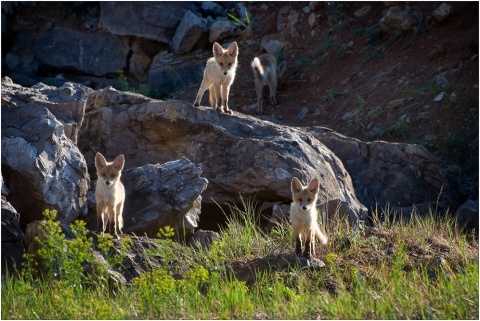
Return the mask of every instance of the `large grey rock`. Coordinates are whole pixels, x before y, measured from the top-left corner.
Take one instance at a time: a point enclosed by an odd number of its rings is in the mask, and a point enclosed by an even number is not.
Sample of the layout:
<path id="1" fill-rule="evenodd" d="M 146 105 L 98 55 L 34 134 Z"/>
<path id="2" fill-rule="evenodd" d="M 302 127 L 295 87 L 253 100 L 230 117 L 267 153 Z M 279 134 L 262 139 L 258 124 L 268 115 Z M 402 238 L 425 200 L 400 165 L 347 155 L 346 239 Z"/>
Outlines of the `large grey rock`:
<path id="1" fill-rule="evenodd" d="M 205 67 L 205 61 L 193 61 L 189 56 L 174 56 L 171 52 L 163 51 L 154 56 L 149 72 L 149 77 L 148 86 L 150 90 L 160 97 L 165 95 L 169 95 L 173 92 L 192 84 L 197 84 L 199 86 L 203 76 L 203 70 Z"/>
<path id="2" fill-rule="evenodd" d="M 2 276 L 5 272 L 7 268 L 11 272 L 20 269 L 23 259 L 22 255 L 26 252 L 23 243 L 24 235 L 20 227 L 19 222 L 20 216 L 7 200 L 3 196 L 1 199 L 1 241 L 2 243 L 1 248 Z"/>
<path id="3" fill-rule="evenodd" d="M 241 196 L 254 198 L 258 201 L 274 202 L 291 200 L 290 182 L 294 175 L 305 182 L 315 177 L 320 178 L 321 184 L 319 199 L 321 203 L 331 199 L 339 199 L 348 203 L 359 214 L 365 209 L 357 199 L 354 193 L 350 177 L 340 161 L 330 150 L 309 134 L 299 130 L 275 124 L 252 117 L 235 113 L 231 115 L 219 113 L 210 108 L 195 108 L 190 104 L 178 101 L 158 101 L 152 100 L 139 104 L 110 104 L 86 114 L 78 143 L 92 169 L 94 154 L 98 151 L 105 152 L 108 159 L 122 153 L 126 156 L 126 168 L 164 162 L 186 157 L 202 169 L 202 174 L 210 183 L 202 196 L 204 203 L 241 202 Z M 90 96 L 91 99 L 114 102 L 114 90 L 109 89 Z M 101 106 L 94 101 L 87 101 L 87 105 Z M 118 96 L 126 97 L 129 93 L 117 93 Z"/>
<path id="4" fill-rule="evenodd" d="M 179 160 L 162 164 L 149 164 L 139 167 L 125 170 L 122 174 L 122 181 L 126 190 L 126 198 L 124 210 L 124 224 L 123 233 L 132 233 L 136 235 L 146 235 L 150 237 L 155 237 L 161 227 L 169 226 L 180 232 L 184 229 L 192 234 L 198 223 L 201 207 L 201 193 L 206 189 L 208 182 L 205 178 L 200 177 L 201 169 L 193 165 L 186 157 Z"/>
<path id="5" fill-rule="evenodd" d="M 126 65 L 129 48 L 128 44 L 111 34 L 104 34 L 84 33 L 68 29 L 58 28 L 51 29 L 40 32 L 36 37 L 34 41 L 34 52 L 37 59 L 42 63 L 51 67 L 67 70 L 71 69 L 92 75 L 101 76 L 109 74 L 115 74 L 118 70 L 123 69 Z"/>
<path id="6" fill-rule="evenodd" d="M 100 2 L 101 9 L 100 26 L 105 30 L 115 35 L 126 36 L 132 36 L 159 41 L 165 43 L 170 44 L 173 36 L 177 27 L 187 10 L 195 11 L 197 4 L 190 2 L 135 2 L 112 1 L 108 2 Z"/>
<path id="7" fill-rule="evenodd" d="M 32 87 L 28 88 L 6 81 L 2 81 L 2 106 L 5 105 L 12 107 L 17 107 L 32 104 L 45 107 L 63 124 L 63 129 L 67 137 L 76 143 L 78 131 L 83 119 L 85 112 L 85 102 L 86 98 L 93 90 L 83 85 L 68 82 L 58 88 L 39 83 Z"/>
<path id="8" fill-rule="evenodd" d="M 342 160 L 345 167 L 351 176 L 357 196 L 364 205 L 371 209 L 382 208 L 401 209 L 405 212 L 411 211 L 413 204 L 420 212 L 426 212 L 431 207 L 446 210 L 451 203 L 451 199 L 448 182 L 442 174 L 438 165 L 433 157 L 426 149 L 419 145 L 396 143 L 390 143 L 382 141 L 366 142 L 343 136 L 329 129 L 321 127 L 308 127 L 308 131 L 329 148 Z"/>
<path id="9" fill-rule="evenodd" d="M 175 34 L 172 41 L 172 49 L 177 53 L 185 53 L 191 50 L 199 40 L 202 36 L 202 35 L 208 31 L 207 23 L 206 19 L 201 18 L 190 11 L 187 11 L 185 14 L 176 30 Z"/>
<path id="10" fill-rule="evenodd" d="M 21 226 L 25 227 L 28 223 L 42 218 L 43 209 L 57 209 L 60 222 L 69 223 L 81 214 L 86 214 L 87 208 L 86 201 L 87 189 L 89 179 L 85 160 L 74 143 L 65 136 L 62 125 L 53 114 L 43 107 L 31 103 L 20 106 L 10 106 L 2 102 L 2 151 L 1 156 L 2 172 L 5 183 L 10 190 L 7 199 L 21 215 Z"/>

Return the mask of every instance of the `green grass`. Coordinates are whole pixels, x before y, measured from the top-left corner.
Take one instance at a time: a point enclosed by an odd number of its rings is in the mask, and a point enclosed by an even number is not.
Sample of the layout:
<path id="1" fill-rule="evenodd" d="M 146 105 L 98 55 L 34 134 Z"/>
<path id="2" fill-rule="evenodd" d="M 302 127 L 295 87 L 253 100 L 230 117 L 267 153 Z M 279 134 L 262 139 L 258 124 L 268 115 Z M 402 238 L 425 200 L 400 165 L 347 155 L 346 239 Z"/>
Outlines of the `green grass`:
<path id="1" fill-rule="evenodd" d="M 163 229 L 158 236 L 165 246 L 171 245 L 172 250 L 165 254 L 175 267 L 176 274 L 171 272 L 172 266 L 156 269 L 133 279 L 131 284 L 113 287 L 103 278 L 101 269 L 96 275 L 85 276 L 79 262 L 89 261 L 88 248 L 93 246 L 82 223 L 73 223 L 78 238 L 67 241 L 62 237 L 51 211 L 44 226 L 49 235 L 39 253 L 46 268 L 37 278 L 38 269 L 31 258 L 29 267 L 21 276 L 8 276 L 2 283 L 2 319 L 254 319 L 311 319 L 479 319 L 478 240 L 459 231 L 452 220 L 435 218 L 433 214 L 422 219 L 414 214 L 410 221 L 388 219 L 381 221 L 378 216 L 393 217 L 388 208 L 375 216 L 376 228 L 365 233 L 357 234 L 343 221 L 329 222 L 324 227 L 329 237 L 329 243 L 317 250 L 317 256 L 326 262 L 326 267 L 318 270 L 271 266 L 264 264 L 262 268 L 255 269 L 255 262 L 272 262 L 276 256 L 294 251 L 291 228 L 288 222 L 279 223 L 269 234 L 258 227 L 259 215 L 254 202 L 246 200 L 242 206 L 231 206 L 228 210 L 229 218 L 227 226 L 221 231 L 222 239 L 213 243 L 209 249 L 178 244 L 172 241 L 171 229 Z M 238 273 L 242 268 L 254 277 L 250 281 L 243 280 Z M 108 237 L 103 240 L 103 251 L 107 253 L 111 246 Z"/>

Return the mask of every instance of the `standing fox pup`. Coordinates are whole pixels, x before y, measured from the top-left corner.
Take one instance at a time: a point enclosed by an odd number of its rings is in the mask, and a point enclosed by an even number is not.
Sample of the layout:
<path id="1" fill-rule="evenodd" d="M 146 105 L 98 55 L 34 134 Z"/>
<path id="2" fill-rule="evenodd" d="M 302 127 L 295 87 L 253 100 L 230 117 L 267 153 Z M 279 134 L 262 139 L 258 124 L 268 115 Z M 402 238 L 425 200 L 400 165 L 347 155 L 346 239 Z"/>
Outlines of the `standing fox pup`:
<path id="1" fill-rule="evenodd" d="M 263 87 L 268 84 L 270 92 L 270 100 L 273 105 L 277 105 L 276 96 L 276 91 L 279 77 L 282 77 L 286 67 L 286 62 L 284 61 L 277 66 L 275 57 L 270 54 L 266 53 L 254 58 L 251 64 L 255 77 L 255 86 L 258 100 L 257 111 L 258 114 L 263 114 Z"/>
<path id="2" fill-rule="evenodd" d="M 317 194 L 319 190 L 319 182 L 317 178 L 314 178 L 307 187 L 303 186 L 297 178 L 293 176 L 291 183 L 291 187 L 293 202 L 290 209 L 290 219 L 292 223 L 296 247 L 295 251 L 298 256 L 302 256 L 302 242 L 305 246 L 303 256 L 310 259 L 312 255 L 315 255 L 315 236 L 319 239 L 321 243 L 325 245 L 327 242 L 327 238 L 321 231 L 317 222 L 318 213 L 316 208 Z"/>
<path id="3" fill-rule="evenodd" d="M 125 163 L 124 155 L 120 155 L 115 158 L 113 162 L 107 162 L 103 155 L 97 152 L 95 159 L 95 164 L 97 171 L 98 178 L 95 191 L 97 212 L 97 230 L 100 230 L 103 236 L 107 223 L 109 223 L 109 233 L 118 237 L 118 232 L 122 233 L 123 223 L 123 219 L 122 215 L 125 196 L 125 192 L 124 185 L 120 182 L 121 172 Z"/>
<path id="4" fill-rule="evenodd" d="M 228 99 L 230 87 L 235 79 L 237 65 L 238 47 L 236 42 L 231 43 L 227 50 L 223 49 L 216 41 L 213 45 L 213 52 L 214 56 L 208 60 L 204 72 L 204 76 L 194 104 L 196 107 L 200 106 L 201 100 L 205 91 L 209 88 L 209 99 L 211 107 L 215 109 L 220 108 L 220 112 L 225 112 L 232 113 L 228 106 Z M 219 106 L 219 101 L 221 97 L 221 105 Z"/>

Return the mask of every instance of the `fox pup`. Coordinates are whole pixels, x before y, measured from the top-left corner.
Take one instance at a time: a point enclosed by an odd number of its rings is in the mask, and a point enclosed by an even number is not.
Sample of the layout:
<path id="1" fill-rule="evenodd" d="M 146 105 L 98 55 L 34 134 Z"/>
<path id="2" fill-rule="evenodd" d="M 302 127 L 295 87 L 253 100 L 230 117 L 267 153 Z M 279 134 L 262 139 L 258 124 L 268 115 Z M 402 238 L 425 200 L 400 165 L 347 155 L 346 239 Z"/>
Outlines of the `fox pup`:
<path id="1" fill-rule="evenodd" d="M 236 42 L 231 43 L 227 50 L 223 49 L 221 45 L 216 42 L 213 45 L 213 52 L 214 56 L 208 60 L 204 72 L 204 76 L 194 104 L 197 108 L 200 104 L 204 93 L 209 88 L 209 99 L 211 107 L 215 109 L 220 108 L 220 112 L 227 112 L 231 114 L 233 112 L 229 109 L 228 102 L 229 90 L 235 78 L 237 65 L 238 50 L 238 46 Z M 221 97 L 221 105 L 218 104 Z"/>
<path id="2" fill-rule="evenodd" d="M 282 77 L 286 67 L 286 62 L 284 61 L 277 66 L 276 58 L 272 55 L 267 53 L 254 58 L 251 64 L 254 73 L 255 79 L 255 86 L 258 100 L 257 111 L 258 114 L 263 114 L 263 87 L 268 84 L 270 92 L 270 100 L 273 105 L 277 105 L 276 96 L 276 91 L 279 77 Z"/>
<path id="3" fill-rule="evenodd" d="M 124 155 L 120 155 L 115 158 L 113 162 L 107 162 L 103 155 L 97 151 L 95 159 L 95 164 L 97 171 L 98 178 L 95 191 L 97 212 L 97 230 L 101 231 L 102 236 L 106 228 L 107 223 L 109 223 L 109 233 L 118 237 L 118 232 L 122 233 L 123 223 L 123 219 L 122 215 L 125 196 L 125 192 L 124 185 L 120 182 L 121 172 L 125 163 Z"/>
<path id="4" fill-rule="evenodd" d="M 327 238 L 321 231 L 317 222 L 318 213 L 316 208 L 317 194 L 319 190 L 319 182 L 317 178 L 314 178 L 307 187 L 303 186 L 299 180 L 295 177 L 293 177 L 291 183 L 291 187 L 293 202 L 290 209 L 290 219 L 292 223 L 296 247 L 295 251 L 298 256 L 302 256 L 302 243 L 304 244 L 305 248 L 303 252 L 303 256 L 310 259 L 312 255 L 315 255 L 315 236 L 319 239 L 321 243 L 325 245 L 327 242 Z"/>

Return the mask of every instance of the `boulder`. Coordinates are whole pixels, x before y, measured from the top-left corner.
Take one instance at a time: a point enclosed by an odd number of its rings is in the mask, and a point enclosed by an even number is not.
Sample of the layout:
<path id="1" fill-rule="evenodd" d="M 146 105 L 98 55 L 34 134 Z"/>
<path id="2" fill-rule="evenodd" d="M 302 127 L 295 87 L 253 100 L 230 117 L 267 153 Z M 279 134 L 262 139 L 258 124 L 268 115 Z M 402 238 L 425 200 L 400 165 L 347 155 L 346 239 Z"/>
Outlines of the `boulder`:
<path id="1" fill-rule="evenodd" d="M 200 177 L 201 169 L 185 158 L 163 164 L 149 164 L 139 167 L 125 170 L 122 174 L 122 181 L 126 190 L 126 200 L 124 206 L 124 225 L 123 232 L 138 235 L 146 235 L 150 237 L 155 237 L 160 227 L 169 226 L 175 229 L 177 233 L 188 232 L 193 233 L 199 219 L 202 198 L 200 194 L 206 189 L 208 182 L 205 178 Z"/>
<path id="2" fill-rule="evenodd" d="M 168 95 L 177 90 L 192 84 L 196 84 L 200 85 L 203 75 L 203 70 L 205 67 L 205 61 L 192 61 L 191 57 L 174 56 L 171 52 L 163 51 L 154 56 L 149 72 L 148 88 L 159 97 Z M 192 94 L 192 101 L 195 96 Z"/>
<path id="3" fill-rule="evenodd" d="M 32 104 L 45 107 L 63 124 L 63 128 L 65 135 L 75 143 L 77 142 L 77 137 L 79 128 L 82 122 L 85 111 L 85 102 L 86 98 L 93 90 L 80 84 L 72 83 L 68 82 L 64 84 L 59 88 L 39 83 L 32 87 L 28 88 L 6 81 L 2 81 L 2 106 L 5 105 L 12 107 L 17 107 Z"/>
<path id="4" fill-rule="evenodd" d="M 74 143 L 65 136 L 62 123 L 50 112 L 44 107 L 31 103 L 18 106 L 10 106 L 2 101 L 2 145 L 1 154 L 2 172 L 5 183 L 10 190 L 7 199 L 21 215 L 20 222 L 23 229 L 28 223 L 41 218 L 44 209 L 57 209 L 60 222 L 67 223 L 73 221 L 79 214 L 86 214 L 87 208 L 86 200 L 89 178 L 85 160 Z"/>
<path id="5" fill-rule="evenodd" d="M 7 269 L 10 272 L 20 269 L 23 258 L 23 254 L 25 254 L 25 249 L 23 243 L 24 235 L 20 227 L 19 222 L 20 216 L 17 212 L 3 196 L 1 199 L 1 238 L 2 246 L 1 244 L 2 277 Z"/>
<path id="6" fill-rule="evenodd" d="M 110 2 L 100 2 L 101 9 L 100 24 L 101 28 L 112 34 L 122 36 L 133 36 L 141 38 L 154 40 L 168 44 L 170 44 L 176 29 L 187 10 L 196 11 L 197 4 L 190 2 L 164 2 L 160 3 L 152 2 L 133 2 L 114 1 Z"/>
<path id="7" fill-rule="evenodd" d="M 90 169 L 93 169 L 94 154 L 98 151 L 104 152 L 108 160 L 121 153 L 126 156 L 126 168 L 166 162 L 185 157 L 201 168 L 202 174 L 210 183 L 202 196 L 203 202 L 208 204 L 241 203 L 242 198 L 254 198 L 258 201 L 273 202 L 291 201 L 290 181 L 294 175 L 305 182 L 317 176 L 321 182 L 319 197 L 321 203 L 331 199 L 339 199 L 349 203 L 351 208 L 360 214 L 365 209 L 355 196 L 350 178 L 341 161 L 327 148 L 311 135 L 300 130 L 260 120 L 257 118 L 235 113 L 231 115 L 220 113 L 210 108 L 196 108 L 186 102 L 150 100 L 140 104 L 118 104 L 114 103 L 87 113 L 83 123 L 78 145 L 87 159 Z M 85 104 L 100 107 L 100 101 L 116 102 L 114 89 L 98 91 Z M 128 93 L 117 92 L 117 97 L 129 97 Z"/>
<path id="8" fill-rule="evenodd" d="M 342 161 L 347 171 L 351 175 L 356 194 L 360 201 L 371 210 L 379 208 L 401 209 L 405 212 L 411 211 L 413 205 L 422 212 L 426 212 L 431 207 L 438 207 L 445 211 L 451 203 L 451 199 L 448 182 L 441 172 L 437 163 L 431 154 L 423 147 L 419 145 L 398 143 L 390 143 L 382 141 L 365 142 L 339 134 L 327 128 L 319 127 L 310 127 L 306 130 L 312 134 L 335 153 Z"/>
<path id="9" fill-rule="evenodd" d="M 126 67 L 127 57 L 129 49 L 128 43 L 124 42 L 120 39 L 110 34 L 104 34 L 84 33 L 69 29 L 59 28 L 55 28 L 50 30 L 45 30 L 41 32 L 36 36 L 33 44 L 35 56 L 42 64 L 59 69 L 68 70 L 73 70 L 96 76 L 103 76 L 109 74 L 115 74 L 117 71 Z"/>
<path id="10" fill-rule="evenodd" d="M 172 41 L 172 49 L 177 53 L 183 54 L 191 50 L 196 44 L 202 36 L 208 32 L 207 21 L 191 12 L 192 11 L 187 11 L 184 16 L 176 30 L 175 34 Z"/>
<path id="11" fill-rule="evenodd" d="M 479 204 L 478 200 L 475 201 L 470 199 L 463 204 L 458 208 L 456 215 L 456 219 L 459 227 L 464 227 L 468 229 L 476 229 L 478 234 L 479 222 Z"/>
<path id="12" fill-rule="evenodd" d="M 209 42 L 212 43 L 216 42 L 220 42 L 227 38 L 229 38 L 235 36 L 237 28 L 238 27 L 231 22 L 231 21 L 219 19 L 212 23 L 209 28 Z"/>

